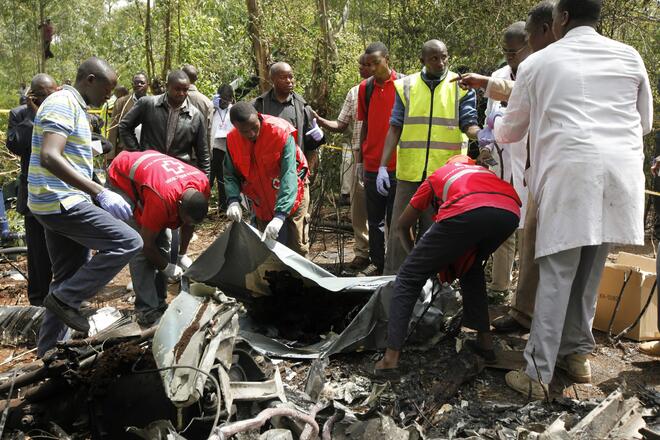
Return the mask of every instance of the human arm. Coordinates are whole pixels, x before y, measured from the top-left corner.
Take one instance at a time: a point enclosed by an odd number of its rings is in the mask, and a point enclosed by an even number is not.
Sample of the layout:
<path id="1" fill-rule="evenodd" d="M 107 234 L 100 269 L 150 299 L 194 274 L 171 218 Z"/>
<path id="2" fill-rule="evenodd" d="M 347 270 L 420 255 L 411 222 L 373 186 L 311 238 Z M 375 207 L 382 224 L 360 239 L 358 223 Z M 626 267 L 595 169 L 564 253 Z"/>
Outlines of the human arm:
<path id="1" fill-rule="evenodd" d="M 349 124 L 345 122 L 338 119 L 333 121 L 326 119 L 320 116 L 314 111 L 312 110 L 313 117 L 316 118 L 318 125 L 327 130 L 331 132 L 339 133 L 343 133 L 347 129 Z"/>
<path id="2" fill-rule="evenodd" d="M 474 90 L 470 90 L 459 100 L 459 125 L 462 131 L 471 139 L 477 139 L 477 133 L 480 129 L 477 122 L 477 111 L 476 106 L 477 102 L 476 98 L 476 94 Z"/>
<path id="3" fill-rule="evenodd" d="M 119 129 L 118 125 L 121 120 L 121 116 L 126 106 L 128 101 L 120 98 L 116 101 L 112 112 L 110 126 L 108 132 L 108 139 L 113 145 L 113 151 L 111 155 L 112 157 L 116 156 L 117 152 L 117 145 L 119 142 Z"/>
<path id="4" fill-rule="evenodd" d="M 407 205 L 398 220 L 396 233 L 398 233 L 403 247 L 407 253 L 411 252 L 414 246 L 415 238 L 414 231 L 414 227 L 421 216 L 423 211 L 420 211 L 414 208 L 410 205 Z"/>
<path id="5" fill-rule="evenodd" d="M 198 112 L 198 117 L 195 117 L 193 121 L 195 124 L 195 144 L 194 146 L 197 163 L 197 167 L 205 173 L 208 177 L 210 174 L 210 161 L 208 143 L 208 132 L 206 126 L 205 120 L 201 112 Z"/>
<path id="6" fill-rule="evenodd" d="M 380 166 L 385 168 L 389 163 L 392 155 L 395 151 L 400 139 L 403 129 L 405 107 L 399 94 L 396 92 L 395 100 L 390 119 L 390 125 L 384 144 L 383 152 L 381 157 Z"/>
<path id="7" fill-rule="evenodd" d="M 647 72 L 643 61 L 638 53 L 635 53 L 639 64 L 639 70 L 641 74 L 641 79 L 638 91 L 637 104 L 637 110 L 640 115 L 640 119 L 643 135 L 650 133 L 653 129 L 653 97 Z"/>
<path id="8" fill-rule="evenodd" d="M 526 71 L 523 65 L 519 66 L 516 82 L 511 94 L 506 110 L 501 117 L 496 117 L 494 123 L 493 131 L 497 142 L 506 144 L 520 141 L 527 133 L 529 128 L 531 104 L 526 77 Z"/>
<path id="9" fill-rule="evenodd" d="M 127 151 L 139 151 L 140 149 L 139 142 L 135 133 L 135 128 L 142 123 L 143 115 L 148 104 L 148 99 L 145 97 L 137 101 L 137 102 L 133 107 L 119 122 L 118 126 L 119 136 Z"/>
<path id="10" fill-rule="evenodd" d="M 515 84 L 515 81 L 503 78 L 493 78 L 491 77 L 488 82 L 485 92 L 485 97 L 499 101 L 509 101 L 512 90 Z"/>
<path id="11" fill-rule="evenodd" d="M 193 235 L 194 231 L 194 225 L 186 224 L 182 224 L 180 227 L 180 238 L 179 255 L 186 255 L 187 253 L 188 247 Z"/>
<path id="12" fill-rule="evenodd" d="M 228 146 L 227 152 L 224 156 L 223 167 L 224 185 L 227 201 L 227 205 L 229 205 L 233 202 L 240 202 L 241 185 L 241 181 L 237 173 L 233 164 L 233 161 L 229 152 L 230 150 Z M 230 138 L 228 138 L 226 142 L 230 142 Z"/>
<path id="13" fill-rule="evenodd" d="M 168 266 L 169 260 L 161 251 L 161 250 L 157 244 L 157 239 L 161 231 L 155 231 L 142 225 L 140 232 L 143 242 L 143 248 L 142 250 L 145 256 L 150 263 L 159 270 L 162 271 Z"/>
<path id="14" fill-rule="evenodd" d="M 31 152 L 31 143 L 33 124 L 30 118 L 24 116 L 22 119 L 17 111 L 11 110 L 9 114 L 7 134 L 6 144 L 8 149 L 13 153 L 21 157 Z"/>
<path id="15" fill-rule="evenodd" d="M 298 191 L 298 177 L 296 171 L 296 145 L 292 136 L 289 136 L 284 146 L 280 160 L 280 187 L 278 190 L 275 202 L 274 209 L 275 216 L 281 218 L 282 220 L 288 216 L 294 206 Z"/>

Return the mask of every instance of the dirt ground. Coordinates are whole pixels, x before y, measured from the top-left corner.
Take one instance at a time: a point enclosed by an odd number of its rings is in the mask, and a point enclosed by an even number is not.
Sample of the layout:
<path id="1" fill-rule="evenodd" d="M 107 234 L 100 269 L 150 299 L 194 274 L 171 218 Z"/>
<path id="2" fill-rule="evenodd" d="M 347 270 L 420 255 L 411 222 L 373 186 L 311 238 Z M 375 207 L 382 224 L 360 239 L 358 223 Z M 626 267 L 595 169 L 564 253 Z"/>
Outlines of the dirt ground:
<path id="1" fill-rule="evenodd" d="M 593 383 L 574 385 L 560 373 L 552 385 L 554 395 L 579 399 L 602 398 L 625 383 L 630 393 L 645 385 L 660 386 L 660 361 L 638 352 L 636 343 L 627 340 L 615 348 L 603 333 L 595 332 L 598 345 L 592 357 Z M 442 427 L 442 422 L 431 420 L 437 408 L 430 407 L 429 390 L 452 366 L 451 361 L 456 352 L 456 343 L 453 338 L 439 343 L 427 352 L 405 352 L 403 360 L 405 374 L 401 384 L 391 386 L 394 396 L 390 406 L 385 408 L 394 418 L 412 418 L 421 424 L 426 424 L 430 431 L 447 432 Z M 473 381 L 462 386 L 458 394 L 451 402 L 455 405 L 468 405 L 476 411 L 492 404 L 507 405 L 525 405 L 526 399 L 507 387 L 504 380 L 505 370 L 487 368 Z M 314 241 L 310 254 L 313 261 L 336 273 L 344 271 L 340 261 L 349 262 L 353 259 L 351 233 L 330 227 L 313 230 Z M 332 357 L 326 372 L 327 378 L 336 381 L 348 380 L 357 376 L 367 376 L 371 366 L 378 355 L 374 353 L 356 353 Z M 109 305 L 122 309 L 132 309 L 131 293 L 125 289 L 131 278 L 126 267 L 93 301 L 93 306 L 98 308 Z M 188 252 L 193 259 L 205 250 L 226 227 L 226 219 L 215 211 L 198 230 Z M 26 282 L 3 276 L 0 280 L 0 306 L 27 305 Z M 36 360 L 32 347 L 2 345 L 0 349 L 0 372 Z M 310 362 L 279 362 L 284 373 L 288 387 L 302 391 Z M 524 332 L 496 336 L 497 343 L 501 348 L 523 350 L 527 336 Z M 649 244 L 643 248 L 625 250 L 653 256 L 653 247 Z M 495 317 L 504 313 L 505 306 L 492 306 L 491 315 Z M 348 224 L 347 207 L 340 210 L 341 223 Z M 170 285 L 170 300 L 177 294 L 178 285 Z M 332 223 L 332 218 L 337 218 L 336 212 L 327 215 L 327 223 L 322 219 L 323 224 Z M 19 259 L 17 266 L 25 270 L 25 259 Z M 11 267 L 0 267 L 3 274 Z M 418 413 L 409 417 L 405 412 Z"/>

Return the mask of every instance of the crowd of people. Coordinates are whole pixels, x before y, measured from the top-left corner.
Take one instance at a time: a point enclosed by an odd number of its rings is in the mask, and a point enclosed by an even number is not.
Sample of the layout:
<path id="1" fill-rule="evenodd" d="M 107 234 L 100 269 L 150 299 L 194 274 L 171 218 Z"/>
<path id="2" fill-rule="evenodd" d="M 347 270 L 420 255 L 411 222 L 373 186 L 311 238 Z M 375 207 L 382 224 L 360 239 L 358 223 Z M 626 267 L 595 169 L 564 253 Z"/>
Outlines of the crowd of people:
<path id="1" fill-rule="evenodd" d="M 428 278 L 460 282 L 464 311 L 463 325 L 477 332 L 466 346 L 489 362 L 496 362 L 491 329 L 506 331 L 522 326 L 531 330 L 525 353 L 526 369 L 508 373 L 505 380 L 514 389 L 533 398 L 545 398 L 556 367 L 564 370 L 578 383 L 592 380 L 588 356 L 595 346 L 591 329 L 600 277 L 611 244 L 643 244 L 644 177 L 642 136 L 652 130 L 652 96 L 644 63 L 635 49 L 597 34 L 602 0 L 563 0 L 538 3 L 522 21 L 511 24 L 501 37 L 506 65 L 488 77 L 472 73 L 457 74 L 449 68 L 449 47 L 433 38 L 420 47 L 420 70 L 405 76 L 393 69 L 387 47 L 379 41 L 368 45 L 358 60 L 359 83 L 350 89 L 336 121 L 319 116 L 295 90 L 294 69 L 284 61 L 270 66 L 270 90 L 251 101 L 235 102 L 233 87 L 223 84 L 211 100 L 196 89 L 198 70 L 189 64 L 168 74 L 164 92 L 148 95 L 148 78 L 141 72 L 132 77 L 132 93 L 117 87 L 117 73 L 102 59 L 91 58 L 80 64 L 74 84 L 59 87 L 51 77 L 40 73 L 33 78 L 25 105 L 11 111 L 7 146 L 21 158 L 19 207 L 26 219 L 30 302 L 47 308 L 39 337 L 38 353 L 41 357 L 72 329 L 84 332 L 90 327 L 79 309 L 128 264 L 136 294 L 135 317 L 142 326 L 155 325 L 165 311 L 168 279 L 177 279 L 193 262 L 186 253 L 195 227 L 206 217 L 213 186 L 217 188 L 218 204 L 230 222 L 251 221 L 261 232 L 263 241 L 277 240 L 305 257 L 309 250 L 309 188 L 317 174 L 325 132 L 352 132 L 351 217 L 355 239 L 352 269 L 371 275 L 396 275 L 388 328 L 388 349 L 374 367 L 373 376 L 395 379 L 414 303 Z M 519 280 L 508 314 L 490 323 L 484 264 L 493 255 L 491 291 L 509 291 L 516 247 L 519 255 Z M 105 130 L 109 141 L 91 131 L 88 107 L 101 107 L 116 92 Z M 93 155 L 109 150 L 106 185 L 101 185 L 93 171 Z M 488 98 L 487 117 L 482 125 L 478 119 L 477 89 Z M 468 142 L 479 142 L 478 155 L 468 156 Z"/>

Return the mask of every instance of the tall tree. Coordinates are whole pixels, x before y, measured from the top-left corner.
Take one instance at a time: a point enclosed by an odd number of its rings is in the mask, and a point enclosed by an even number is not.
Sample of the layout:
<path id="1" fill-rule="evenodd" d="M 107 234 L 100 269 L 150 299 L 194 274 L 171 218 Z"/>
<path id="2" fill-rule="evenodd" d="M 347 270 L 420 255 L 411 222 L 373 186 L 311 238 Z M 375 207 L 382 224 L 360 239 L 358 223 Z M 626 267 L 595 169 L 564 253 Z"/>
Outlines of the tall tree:
<path id="1" fill-rule="evenodd" d="M 268 80 L 268 72 L 270 55 L 268 45 L 262 38 L 261 23 L 261 12 L 258 0 L 246 0 L 249 18 L 248 25 L 248 33 L 252 42 L 253 54 L 256 72 L 259 78 L 260 91 L 264 92 L 270 88 L 270 84 Z"/>

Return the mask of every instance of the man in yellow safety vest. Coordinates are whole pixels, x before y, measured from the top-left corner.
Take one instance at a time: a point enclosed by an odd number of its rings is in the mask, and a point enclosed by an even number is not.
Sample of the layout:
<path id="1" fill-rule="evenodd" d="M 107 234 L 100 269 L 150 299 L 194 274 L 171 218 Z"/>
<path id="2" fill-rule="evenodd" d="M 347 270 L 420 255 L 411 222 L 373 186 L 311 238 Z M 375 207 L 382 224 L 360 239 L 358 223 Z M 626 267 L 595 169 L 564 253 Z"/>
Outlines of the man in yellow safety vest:
<path id="1" fill-rule="evenodd" d="M 475 139 L 479 128 L 477 124 L 476 95 L 473 90 L 463 90 L 451 81 L 457 74 L 448 70 L 448 52 L 445 44 L 438 40 L 430 40 L 423 44 L 420 60 L 424 66 L 421 72 L 396 80 L 395 85 L 397 93 L 378 173 L 377 187 L 380 194 L 387 194 L 390 184 L 386 165 L 398 144 L 396 174 L 397 184 L 392 216 L 391 231 L 389 235 L 384 274 L 395 274 L 407 254 L 396 231 L 399 217 L 422 182 L 447 161 L 449 157 L 467 152 L 468 138 Z M 428 209 L 420 218 L 420 235 L 432 224 L 432 212 Z"/>

